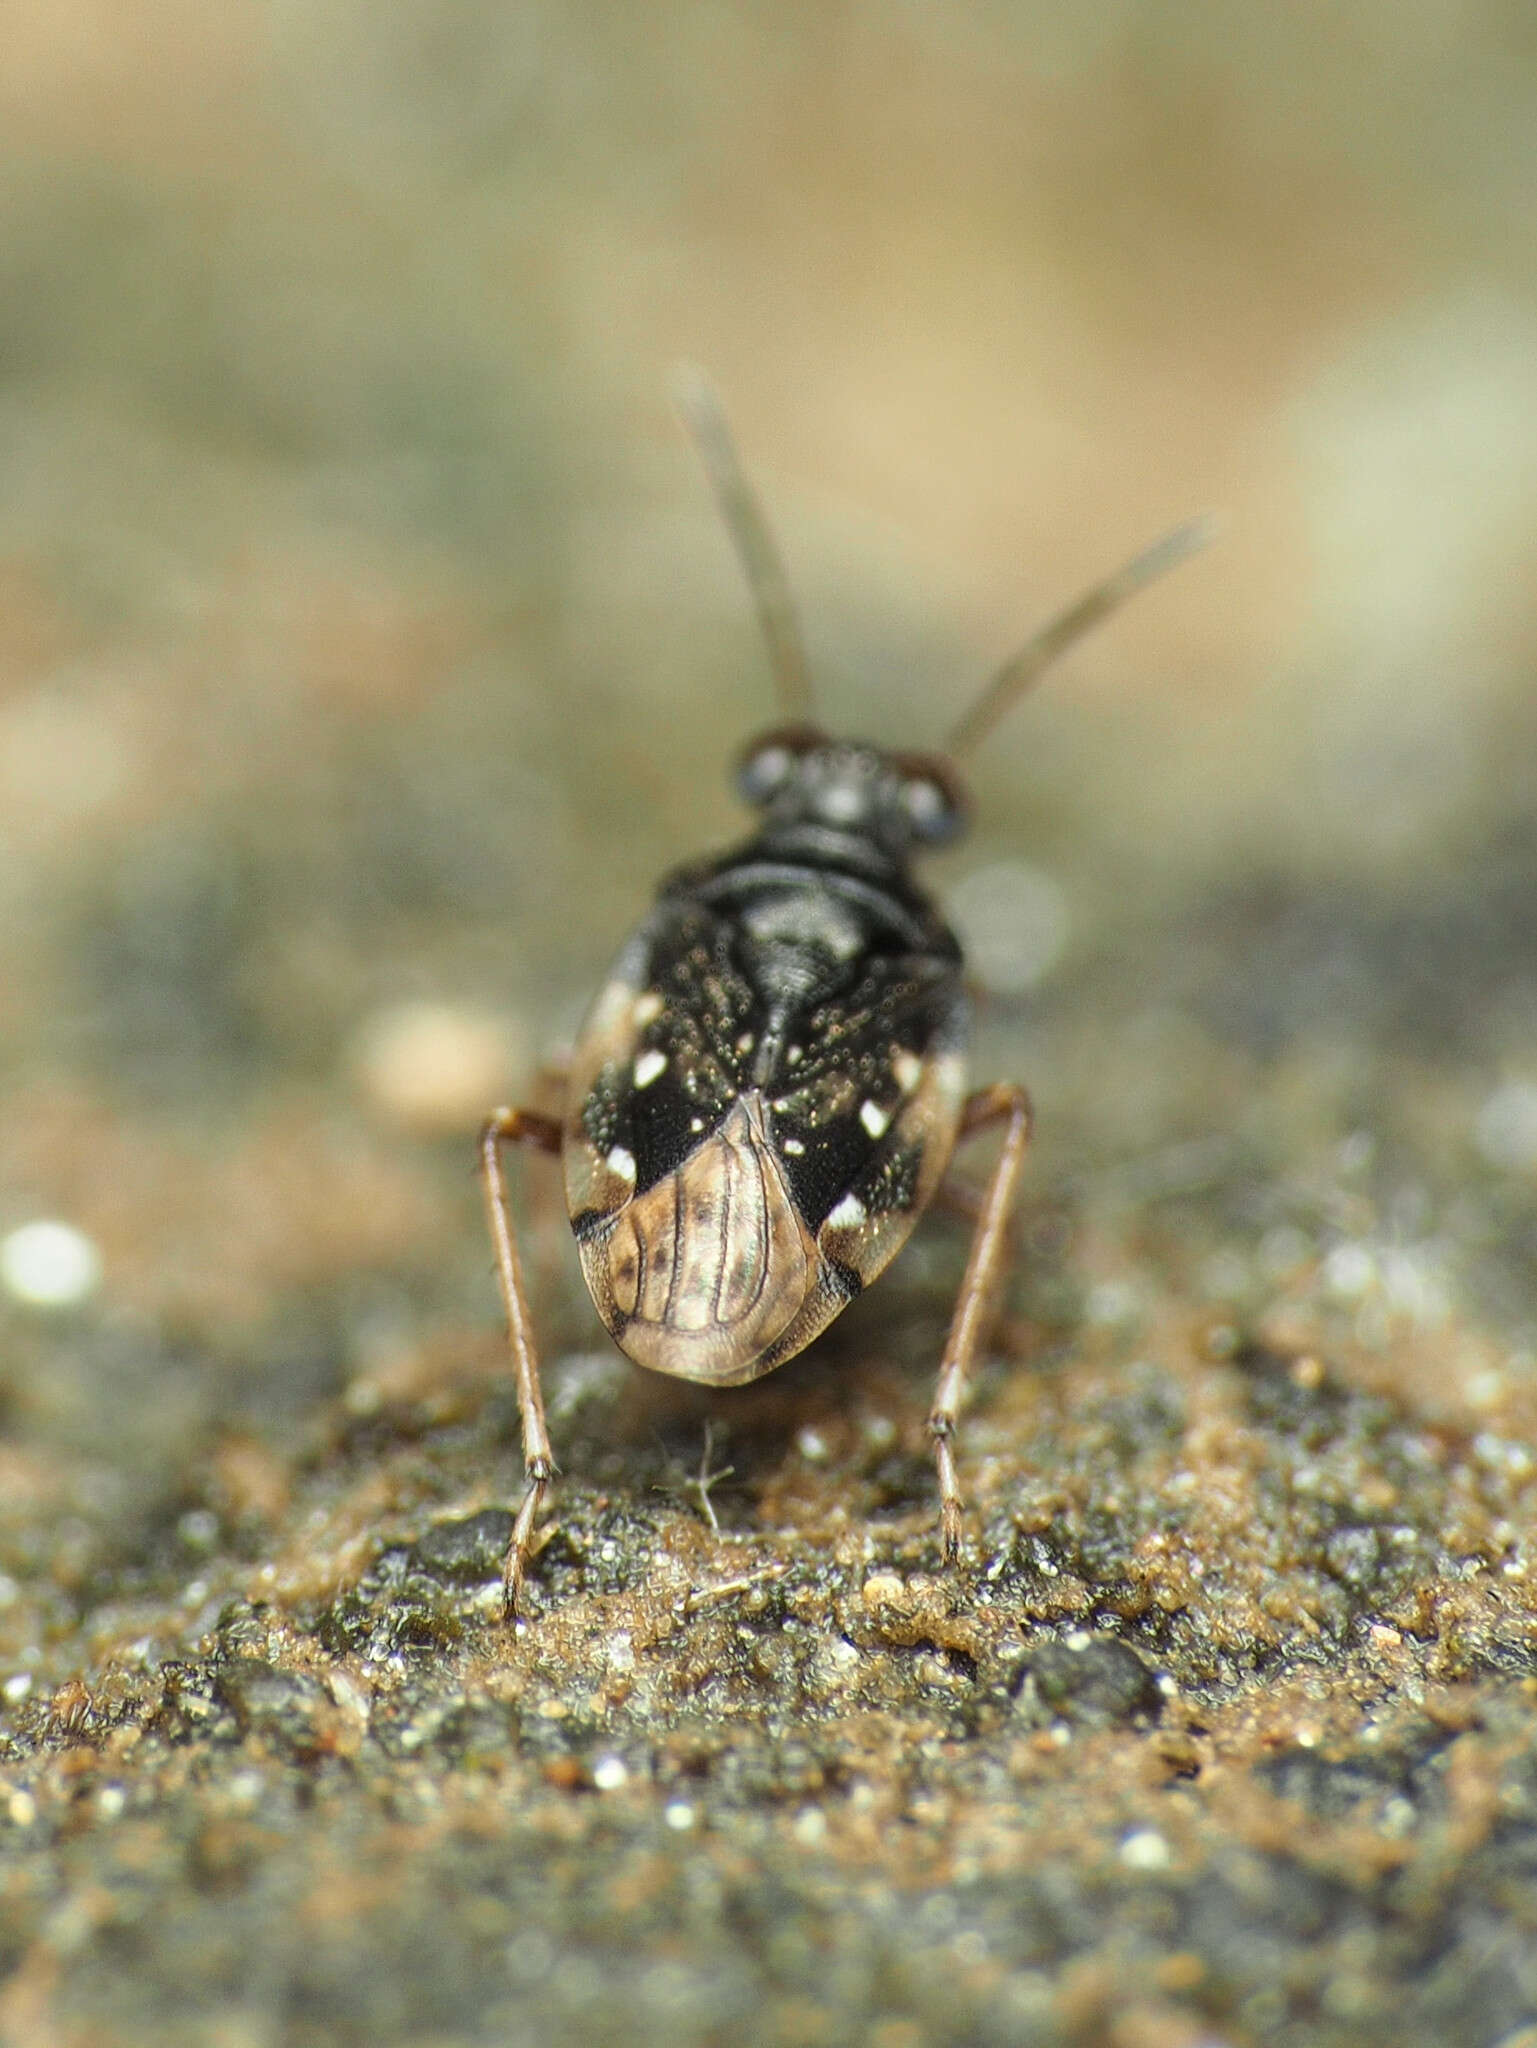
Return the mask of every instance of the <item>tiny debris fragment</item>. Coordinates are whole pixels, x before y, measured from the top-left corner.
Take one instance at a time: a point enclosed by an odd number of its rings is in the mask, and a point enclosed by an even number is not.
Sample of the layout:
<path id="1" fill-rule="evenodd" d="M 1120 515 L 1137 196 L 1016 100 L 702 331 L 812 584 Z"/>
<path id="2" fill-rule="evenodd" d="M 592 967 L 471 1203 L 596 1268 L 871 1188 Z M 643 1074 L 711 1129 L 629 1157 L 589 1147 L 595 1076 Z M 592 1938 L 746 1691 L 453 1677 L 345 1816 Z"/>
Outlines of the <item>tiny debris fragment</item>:
<path id="1" fill-rule="evenodd" d="M 909 1603 L 909 1591 L 902 1578 L 890 1572 L 879 1572 L 873 1574 L 864 1581 L 861 1591 L 861 1598 L 866 1607 L 872 1609 L 883 1607 L 906 1607 Z"/>

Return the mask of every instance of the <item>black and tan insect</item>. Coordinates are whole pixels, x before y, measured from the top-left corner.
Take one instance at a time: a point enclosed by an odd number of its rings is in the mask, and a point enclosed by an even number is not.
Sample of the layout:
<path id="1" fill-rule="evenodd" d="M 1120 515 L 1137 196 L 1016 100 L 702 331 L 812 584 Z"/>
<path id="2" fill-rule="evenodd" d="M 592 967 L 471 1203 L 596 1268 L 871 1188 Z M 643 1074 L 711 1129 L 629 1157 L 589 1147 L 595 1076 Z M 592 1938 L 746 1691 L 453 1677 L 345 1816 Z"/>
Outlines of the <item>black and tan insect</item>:
<path id="1" fill-rule="evenodd" d="M 751 1382 L 801 1351 L 889 1264 L 934 1196 L 959 1141 L 1001 1125 L 1003 1142 L 982 1199 L 930 1411 L 946 1559 L 958 1553 L 963 1518 L 953 1445 L 959 1405 L 982 1338 L 1031 1126 L 1026 1091 L 1008 1082 L 967 1092 L 966 1049 L 970 1012 L 959 942 L 913 877 L 914 855 L 957 839 L 967 824 L 967 799 L 954 765 L 1068 644 L 1201 541 L 1199 524 L 1177 530 L 1069 607 L 1017 653 L 952 731 L 943 757 L 828 737 L 812 722 L 807 666 L 781 563 L 710 386 L 691 373 L 678 392 L 757 602 L 786 722 L 750 743 L 737 770 L 738 791 L 762 818 L 743 845 L 680 869 L 662 882 L 655 908 L 622 949 L 587 1016 L 570 1062 L 562 1117 L 504 1107 L 488 1118 L 480 1139 L 484 1186 L 516 1376 L 527 1480 L 506 1559 L 506 1605 L 516 1612 L 535 1527 L 555 1470 L 500 1149 L 516 1140 L 559 1155 L 582 1269 L 597 1310 L 620 1348 L 643 1367 L 719 1387 Z"/>

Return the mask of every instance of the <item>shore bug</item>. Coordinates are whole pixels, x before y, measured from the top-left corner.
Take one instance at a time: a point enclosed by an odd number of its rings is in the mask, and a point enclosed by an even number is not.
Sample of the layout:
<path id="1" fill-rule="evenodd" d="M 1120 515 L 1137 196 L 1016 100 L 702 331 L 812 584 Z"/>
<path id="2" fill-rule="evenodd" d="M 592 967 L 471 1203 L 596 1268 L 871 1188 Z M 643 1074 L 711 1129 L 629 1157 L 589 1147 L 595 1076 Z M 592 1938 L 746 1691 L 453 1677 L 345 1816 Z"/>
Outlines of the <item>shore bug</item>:
<path id="1" fill-rule="evenodd" d="M 487 1119 L 479 1139 L 483 1186 L 516 1379 L 527 1481 L 504 1566 L 505 1608 L 516 1614 L 538 1517 L 556 1472 L 501 1153 L 514 1142 L 559 1155 L 583 1274 L 597 1310 L 620 1348 L 643 1367 L 715 1386 L 748 1383 L 801 1351 L 887 1267 L 933 1198 L 960 1141 L 1002 1125 L 1002 1146 L 983 1194 L 929 1413 L 946 1561 L 959 1555 L 963 1515 L 953 1447 L 958 1411 L 986 1326 L 1032 1120 L 1026 1091 L 1009 1082 L 967 1092 L 965 1059 L 970 1013 L 959 943 L 912 875 L 914 856 L 960 837 L 969 814 L 956 766 L 1067 645 L 1205 540 L 1203 522 L 1180 527 L 1068 607 L 1012 657 L 951 731 L 943 754 L 909 753 L 827 736 L 814 722 L 807 664 L 781 561 L 712 389 L 690 372 L 678 393 L 756 603 L 777 685 L 783 722 L 752 741 L 738 761 L 737 791 L 762 817 L 744 844 L 679 869 L 662 882 L 654 909 L 622 949 L 583 1024 L 565 1077 L 562 1115 L 501 1107 Z"/>

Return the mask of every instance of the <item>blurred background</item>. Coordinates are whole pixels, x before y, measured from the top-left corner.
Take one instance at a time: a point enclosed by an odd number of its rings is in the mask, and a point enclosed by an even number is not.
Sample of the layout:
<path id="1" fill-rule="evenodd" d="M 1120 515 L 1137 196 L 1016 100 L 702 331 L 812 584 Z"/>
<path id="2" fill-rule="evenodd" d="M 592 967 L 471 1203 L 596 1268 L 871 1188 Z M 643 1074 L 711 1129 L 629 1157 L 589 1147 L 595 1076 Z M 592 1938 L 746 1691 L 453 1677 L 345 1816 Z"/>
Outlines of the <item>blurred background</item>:
<path id="1" fill-rule="evenodd" d="M 1537 17 L 1498 0 L 1295 6 L 683 6 L 346 0 L 10 0 L 0 83 L 0 1169 L 7 1495 L 30 1527 L 44 1508 L 112 1521 L 185 1471 L 188 1444 L 286 1441 L 320 1402 L 369 1405 L 500 1364 L 468 1142 L 482 1107 L 529 1085 L 667 865 L 740 830 L 724 765 L 774 707 L 741 578 L 666 394 L 678 358 L 704 363 L 721 387 L 788 556 L 829 723 L 907 745 L 931 742 L 1039 619 L 1172 523 L 1215 508 L 1222 538 L 1073 653 L 974 764 L 979 831 L 934 871 L 993 990 L 978 1071 L 1028 1079 L 1042 1108 L 1038 1188 L 1148 1192 L 1245 1168 L 1251 1202 L 1208 1222 L 1187 1263 L 1192 1292 L 1251 1311 L 1287 1288 L 1318 1289 L 1366 1343 L 1461 1309 L 1530 1367 L 1537 1136 L 1537 718 L 1533 536 L 1537 515 Z M 1112 1315 L 1127 1278 L 1109 1253 L 1092 1299 Z M 264 1466 L 234 1463 L 227 1484 L 259 1502 Z"/>

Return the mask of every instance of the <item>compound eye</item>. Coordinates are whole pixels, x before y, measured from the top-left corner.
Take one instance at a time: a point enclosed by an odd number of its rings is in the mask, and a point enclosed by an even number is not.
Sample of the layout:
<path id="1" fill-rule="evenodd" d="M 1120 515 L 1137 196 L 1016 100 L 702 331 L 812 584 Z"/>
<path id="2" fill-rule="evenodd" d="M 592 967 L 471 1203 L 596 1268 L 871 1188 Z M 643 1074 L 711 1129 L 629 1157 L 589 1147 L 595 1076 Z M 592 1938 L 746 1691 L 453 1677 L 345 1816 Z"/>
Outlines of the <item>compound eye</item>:
<path id="1" fill-rule="evenodd" d="M 915 838 L 925 844 L 937 846 L 951 843 L 961 835 L 967 822 L 967 808 L 963 794 L 952 778 L 941 773 L 931 763 L 904 765 L 901 801 Z"/>
<path id="2" fill-rule="evenodd" d="M 736 771 L 736 784 L 739 794 L 750 805 L 762 807 L 770 803 L 791 779 L 802 756 L 812 747 L 821 743 L 821 736 L 808 727 L 788 727 L 762 735 L 751 743 L 742 756 Z"/>

